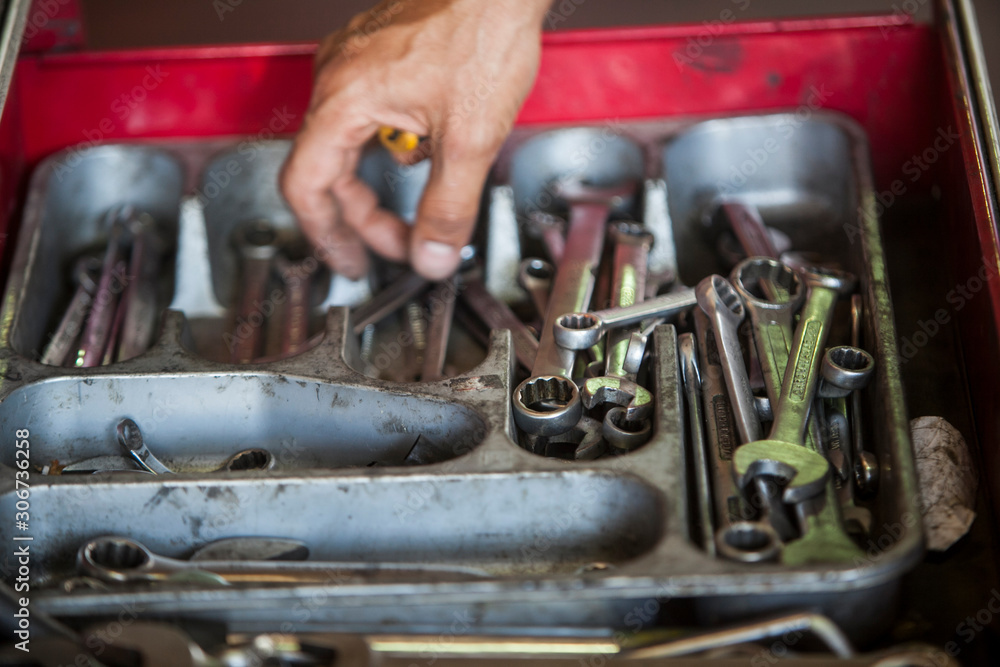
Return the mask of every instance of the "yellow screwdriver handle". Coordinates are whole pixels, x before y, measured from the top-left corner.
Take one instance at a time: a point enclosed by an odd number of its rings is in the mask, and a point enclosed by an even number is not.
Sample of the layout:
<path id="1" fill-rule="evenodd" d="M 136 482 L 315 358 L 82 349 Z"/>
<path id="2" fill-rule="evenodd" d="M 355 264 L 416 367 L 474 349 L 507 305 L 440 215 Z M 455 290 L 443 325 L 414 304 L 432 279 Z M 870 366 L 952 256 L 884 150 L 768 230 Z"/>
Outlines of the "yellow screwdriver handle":
<path id="1" fill-rule="evenodd" d="M 405 153 L 416 149 L 421 141 L 421 137 L 412 132 L 401 130 L 386 126 L 379 128 L 378 135 L 381 142 L 389 151 L 396 153 Z"/>

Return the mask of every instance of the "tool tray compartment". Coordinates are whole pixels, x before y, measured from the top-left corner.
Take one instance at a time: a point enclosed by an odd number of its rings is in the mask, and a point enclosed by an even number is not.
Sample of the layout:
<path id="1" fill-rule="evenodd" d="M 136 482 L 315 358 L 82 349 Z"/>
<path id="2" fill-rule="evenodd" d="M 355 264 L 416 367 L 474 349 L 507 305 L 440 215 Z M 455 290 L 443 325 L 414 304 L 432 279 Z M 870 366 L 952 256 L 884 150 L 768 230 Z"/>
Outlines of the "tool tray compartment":
<path id="1" fill-rule="evenodd" d="M 941 124 L 954 124 L 962 141 L 896 199 L 932 203 L 934 211 L 956 222 L 955 264 L 981 252 L 973 224 L 982 208 L 970 184 L 975 146 L 960 107 L 933 89 L 961 86 L 943 29 L 875 17 L 736 25 L 715 40 L 736 46 L 738 54 L 692 67 L 676 60 L 696 28 L 672 27 L 549 35 L 539 81 L 487 185 L 487 205 L 497 188 L 511 188 L 513 216 L 484 205 L 481 232 L 500 218 L 516 221 L 541 200 L 539 169 L 638 168 L 648 196 L 622 212 L 639 220 L 654 210 L 671 219 L 681 284 L 720 270 L 706 213 L 719 194 L 743 196 L 799 250 L 820 252 L 858 275 L 865 303 L 864 340 L 877 361 L 876 377 L 864 394 L 864 425 L 883 472 L 869 543 L 853 561 L 792 566 L 707 559 L 693 540 L 690 478 L 674 325 L 656 329 L 647 374 L 656 399 L 653 439 L 634 453 L 582 463 L 537 457 L 518 445 L 509 398 L 520 377 L 508 333 L 494 331 L 479 355 L 456 362 L 456 374 L 439 382 L 399 382 L 365 373 L 347 309 L 365 290 L 326 275 L 314 294 L 311 347 L 299 355 L 235 366 L 220 345 L 236 283 L 235 256 L 225 240 L 235 223 L 263 215 L 282 228 L 295 228 L 273 182 L 289 144 L 279 139 L 300 123 L 309 89 L 310 49 L 296 46 L 257 46 L 22 57 L 0 129 L 3 164 L 20 182 L 5 182 L 7 229 L 19 239 L 10 264 L 0 335 L 0 420 L 6 432 L 29 430 L 33 464 L 115 454 L 117 420 L 131 416 L 178 474 L 170 478 L 32 475 L 33 570 L 38 608 L 66 618 L 113 614 L 125 602 L 139 602 L 150 616 L 220 619 L 239 631 L 337 622 L 347 627 L 436 628 L 450 623 L 454 612 L 475 604 L 482 629 L 621 628 L 638 601 L 656 600 L 664 615 L 692 608 L 705 622 L 771 608 L 818 607 L 860 638 L 873 635 L 888 615 L 900 577 L 920 556 L 921 535 L 897 341 L 880 227 L 901 213 L 884 199 L 910 152 L 932 143 Z M 39 353 L 67 301 L 70 263 L 81 251 L 102 244 L 106 209 L 121 203 L 141 204 L 173 238 L 171 257 L 157 287 L 167 309 L 152 348 L 138 357 L 89 370 L 41 365 Z M 106 534 L 128 535 L 160 554 L 181 558 L 216 538 L 260 535 L 301 539 L 317 561 L 381 561 L 446 568 L 400 581 L 337 578 L 325 584 L 234 586 L 133 584 L 68 592 L 50 585 L 73 572 L 76 551 L 87 539 Z M 406 217 L 412 213 L 425 173 L 408 171 L 400 188 L 384 187 L 391 160 L 375 152 L 361 169 L 384 203 Z M 118 89 L 152 69 L 165 74 L 137 113 L 104 123 Z M 236 450 L 265 445 L 278 450 L 274 471 L 212 472 Z M 445 445 L 449 453 L 424 466 L 399 466 L 418 434 Z M 4 450 L 1 512 L 15 512 L 13 450 Z M 622 140 L 637 147 L 638 160 L 601 161 L 602 151 Z M 568 128 L 587 128 L 577 148 L 545 143 Z M 995 284 L 989 299 L 971 305 L 972 314 L 987 312 L 991 335 Z M 231 160 L 244 160 L 228 185 L 218 185 Z M 81 102 L 71 112 L 55 101 L 66 96 Z M 302 621 L 302 603 L 322 596 Z M 2 523 L 0 536 L 9 540 L 15 529 Z"/>

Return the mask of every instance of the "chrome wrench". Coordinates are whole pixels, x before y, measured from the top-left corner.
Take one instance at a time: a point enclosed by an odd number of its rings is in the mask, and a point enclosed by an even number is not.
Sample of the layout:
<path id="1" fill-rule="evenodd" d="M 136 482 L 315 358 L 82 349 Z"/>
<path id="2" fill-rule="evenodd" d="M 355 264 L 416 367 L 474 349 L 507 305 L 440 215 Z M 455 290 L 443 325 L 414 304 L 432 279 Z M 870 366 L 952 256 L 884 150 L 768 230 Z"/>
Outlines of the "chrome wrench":
<path id="1" fill-rule="evenodd" d="M 699 374 L 705 431 L 708 443 L 708 455 L 714 501 L 715 526 L 714 539 L 718 554 L 733 560 L 750 563 L 776 559 L 782 546 L 780 537 L 773 527 L 769 505 L 759 507 L 766 515 L 766 520 L 753 520 L 754 510 L 747 503 L 735 482 L 732 469 L 732 455 L 739 443 L 731 408 L 723 377 L 724 373 L 711 324 L 707 315 L 698 308 L 693 313 L 699 357 L 701 361 Z"/>
<path id="2" fill-rule="evenodd" d="M 571 212 L 565 251 L 559 265 L 539 341 L 539 347 L 530 376 L 514 390 L 512 399 L 515 422 L 521 430 L 530 435 L 551 436 L 566 432 L 575 426 L 582 414 L 582 405 L 577 387 L 571 378 L 576 354 L 556 344 L 553 324 L 562 314 L 583 311 L 589 305 L 603 248 L 608 217 L 612 204 L 635 191 L 635 182 L 629 183 L 608 188 L 590 187 L 580 183 L 558 183 L 556 194 L 569 203 Z"/>
<path id="3" fill-rule="evenodd" d="M 616 405 L 604 418 L 602 432 L 609 445 L 618 452 L 625 452 L 633 450 L 647 441 L 652 430 L 647 416 L 652 412 L 653 394 L 635 382 L 635 376 L 624 369 L 629 340 L 630 330 L 615 327 L 607 332 L 604 376 L 586 379 L 581 390 L 581 399 L 585 407 L 591 409 L 602 403 L 612 403 Z M 614 243 L 611 299 L 613 307 L 630 307 L 644 298 L 647 273 L 647 260 L 653 237 L 639 225 L 631 223 L 615 223 L 608 232 Z"/>
<path id="4" fill-rule="evenodd" d="M 127 286 L 120 306 L 124 311 L 118 348 L 115 360 L 120 361 L 138 356 L 149 348 L 154 338 L 159 311 L 156 300 L 156 281 L 160 271 L 162 243 L 157 232 L 155 221 L 147 214 L 143 213 L 130 221 L 128 229 L 131 234 L 132 246 L 128 272 L 131 280 Z"/>
<path id="5" fill-rule="evenodd" d="M 73 296 L 55 332 L 45 349 L 40 363 L 51 365 L 62 365 L 72 350 L 80 334 L 97 290 L 101 267 L 101 261 L 94 257 L 82 257 L 74 266 L 73 279 L 77 286 Z"/>
<path id="6" fill-rule="evenodd" d="M 549 297 L 552 287 L 552 281 L 555 274 L 555 269 L 553 265 L 539 258 L 529 258 L 523 260 L 519 266 L 518 283 L 528 294 L 539 317 L 544 318 L 546 314 Z"/>
<path id="7" fill-rule="evenodd" d="M 137 541 L 124 537 L 106 536 L 93 539 L 82 545 L 77 554 L 77 567 L 80 573 L 107 582 L 165 581 L 185 572 L 199 572 L 214 576 L 222 583 L 328 583 L 339 580 L 338 575 L 350 577 L 398 577 L 404 581 L 418 575 L 438 575 L 445 578 L 476 579 L 487 576 L 484 571 L 466 567 L 426 564 L 355 562 L 216 560 L 185 561 L 158 555 Z"/>
<path id="8" fill-rule="evenodd" d="M 734 411 L 741 442 L 747 443 L 759 440 L 761 436 L 761 424 L 755 408 L 753 392 L 750 385 L 738 335 L 738 328 L 745 316 L 745 307 L 739 295 L 726 279 L 718 275 L 711 275 L 702 280 L 696 288 L 698 305 L 710 318 L 721 358 L 727 387 Z"/>
<path id="9" fill-rule="evenodd" d="M 267 288 L 271 275 L 273 261 L 279 250 L 276 244 L 277 233 L 269 222 L 262 220 L 241 224 L 234 233 L 233 241 L 240 255 L 242 266 L 242 287 L 239 299 L 233 342 L 231 346 L 231 360 L 235 363 L 248 363 L 261 356 L 263 344 L 262 330 L 264 325 L 261 305 L 267 297 Z M 248 327 L 246 334 L 240 333 L 241 323 Z M 262 320 L 255 324 L 253 318 L 255 313 Z"/>
<path id="10" fill-rule="evenodd" d="M 122 449 L 145 471 L 155 474 L 173 474 L 173 471 L 160 462 L 145 445 L 142 434 L 137 424 L 130 417 L 120 420 L 116 428 L 116 434 L 117 440 Z"/>
<path id="11" fill-rule="evenodd" d="M 823 493 L 829 476 L 829 464 L 822 454 L 805 448 L 804 437 L 819 379 L 821 358 L 837 298 L 853 290 L 856 280 L 852 274 L 825 269 L 815 268 L 800 274 L 809 291 L 796 329 L 782 385 L 780 399 L 774 410 L 774 420 L 769 439 L 750 442 L 739 447 L 734 455 L 734 474 L 742 489 L 759 473 L 780 476 L 789 480 L 783 494 L 784 502 L 797 503 Z"/>
<path id="12" fill-rule="evenodd" d="M 122 279 L 120 266 L 123 261 L 125 222 L 132 214 L 131 208 L 127 207 L 111 211 L 108 216 L 110 223 L 108 240 L 103 260 L 101 273 L 86 326 L 81 339 L 76 365 L 82 367 L 93 367 L 99 365 L 103 358 L 115 314 L 118 296 L 124 287 Z"/>
<path id="13" fill-rule="evenodd" d="M 570 350 L 584 350 L 596 345 L 602 336 L 611 330 L 632 325 L 648 320 L 673 316 L 696 305 L 697 299 L 694 288 L 684 288 L 678 291 L 658 296 L 630 306 L 586 312 L 570 312 L 557 318 L 552 328 L 554 339 L 560 347 Z"/>
<path id="14" fill-rule="evenodd" d="M 774 405 L 780 405 L 782 388 L 791 347 L 796 306 L 801 303 L 805 294 L 801 281 L 796 273 L 776 260 L 760 257 L 753 257 L 742 262 L 734 268 L 732 276 L 734 286 L 744 299 L 754 325 L 754 335 L 769 397 Z M 821 501 L 808 500 L 795 506 L 802 536 L 786 546 L 782 553 L 782 561 L 788 564 L 847 560 L 861 553 L 845 531 L 834 484 L 827 484 Z M 791 297 L 790 301 L 777 304 L 758 297 L 754 290 L 758 286 L 762 292 L 765 281 L 775 285 Z M 803 434 L 803 446 L 810 452 L 820 453 L 819 442 L 814 433 L 816 418 L 809 416 L 809 423 Z"/>
<path id="15" fill-rule="evenodd" d="M 445 360 L 453 322 L 458 288 L 457 278 L 439 283 L 432 288 L 427 297 L 429 320 L 427 334 L 427 346 L 425 351 L 421 376 L 421 381 L 427 382 L 441 380 L 444 376 Z"/>
<path id="16" fill-rule="evenodd" d="M 318 262 L 311 258 L 300 261 L 292 262 L 282 255 L 275 257 L 275 267 L 282 281 L 287 301 L 283 325 L 281 349 L 282 356 L 290 356 L 302 351 L 307 345 L 310 317 L 310 301 L 312 278 L 318 270 Z"/>

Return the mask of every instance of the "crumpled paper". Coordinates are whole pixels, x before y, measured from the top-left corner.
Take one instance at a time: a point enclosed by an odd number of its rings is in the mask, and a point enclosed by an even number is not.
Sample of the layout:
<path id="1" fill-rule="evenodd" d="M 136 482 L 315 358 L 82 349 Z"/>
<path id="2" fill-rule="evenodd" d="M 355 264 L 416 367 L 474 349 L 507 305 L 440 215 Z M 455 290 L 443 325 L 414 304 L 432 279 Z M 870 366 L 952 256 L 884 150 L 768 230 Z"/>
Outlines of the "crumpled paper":
<path id="1" fill-rule="evenodd" d="M 979 478 L 966 442 L 959 431 L 942 417 L 924 416 L 911 420 L 910 425 L 920 487 L 920 505 L 926 537 L 926 548 L 935 551 L 945 551 L 967 533 L 977 514 L 973 511 Z"/>

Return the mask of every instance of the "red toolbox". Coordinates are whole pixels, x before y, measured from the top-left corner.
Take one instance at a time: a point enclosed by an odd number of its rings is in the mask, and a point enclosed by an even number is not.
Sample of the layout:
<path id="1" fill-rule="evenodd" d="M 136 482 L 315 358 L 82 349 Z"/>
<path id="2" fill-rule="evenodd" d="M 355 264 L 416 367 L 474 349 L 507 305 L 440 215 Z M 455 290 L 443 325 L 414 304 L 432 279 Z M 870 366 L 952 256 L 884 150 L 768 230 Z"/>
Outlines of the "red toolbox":
<path id="1" fill-rule="evenodd" d="M 916 23 L 904 14 L 575 31 L 545 35 L 541 73 L 518 119 L 519 133 L 554 125 L 663 122 L 682 124 L 697 119 L 748 114 L 784 113 L 804 123 L 817 113 L 836 112 L 854 120 L 867 135 L 874 178 L 873 208 L 881 220 L 897 312 L 896 325 L 903 381 L 911 414 L 918 415 L 941 401 L 950 405 L 944 412 L 967 416 L 970 431 L 965 434 L 981 457 L 983 476 L 995 498 L 1000 489 L 1000 397 L 995 380 L 1000 363 L 1000 241 L 997 228 L 997 185 L 1000 180 L 995 119 L 967 1 L 943 0 L 936 5 L 934 23 Z M 105 143 L 150 142 L 168 147 L 204 137 L 254 143 L 293 135 L 303 119 L 311 87 L 313 45 L 257 44 L 104 52 L 24 52 L 14 67 L 0 125 L 0 189 L 5 275 L 9 268 L 32 172 L 47 156 L 71 148 L 61 159 L 67 167 L 88 147 Z M 930 252 L 907 253 L 908 244 L 935 246 L 933 268 L 920 263 Z M 925 349 L 943 354 L 944 365 L 920 360 Z M 935 319 L 949 330 L 944 337 L 926 323 Z M 876 552 L 893 552 L 892 540 L 877 545 Z M 924 281 L 942 291 L 919 292 Z M 845 225 L 847 238 L 862 232 Z M 34 47 L 50 36 L 34 35 Z M 743 612 L 753 613 L 752 597 Z M 751 170 L 755 152 L 747 151 Z M 893 462 L 883 461 L 889 476 Z"/>

